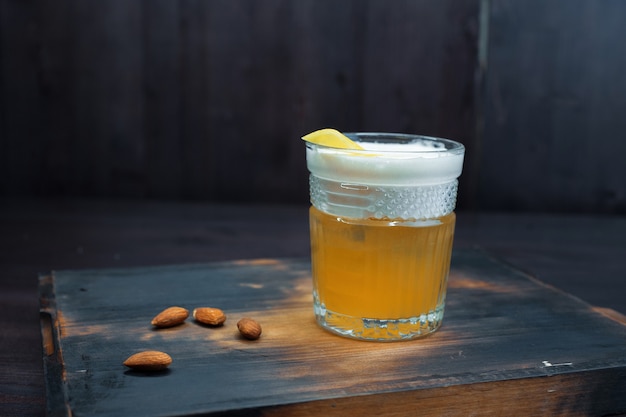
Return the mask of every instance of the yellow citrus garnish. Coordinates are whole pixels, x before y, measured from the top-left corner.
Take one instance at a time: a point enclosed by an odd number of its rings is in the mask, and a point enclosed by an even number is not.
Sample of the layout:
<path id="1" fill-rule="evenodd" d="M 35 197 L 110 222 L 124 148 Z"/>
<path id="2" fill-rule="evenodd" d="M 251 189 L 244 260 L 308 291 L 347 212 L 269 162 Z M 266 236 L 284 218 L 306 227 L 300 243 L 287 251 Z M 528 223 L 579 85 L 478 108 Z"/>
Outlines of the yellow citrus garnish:
<path id="1" fill-rule="evenodd" d="M 335 129 L 326 128 L 324 129 L 318 130 L 301 137 L 304 141 L 319 145 L 337 148 L 348 149 L 364 149 L 357 143 L 353 141 Z"/>

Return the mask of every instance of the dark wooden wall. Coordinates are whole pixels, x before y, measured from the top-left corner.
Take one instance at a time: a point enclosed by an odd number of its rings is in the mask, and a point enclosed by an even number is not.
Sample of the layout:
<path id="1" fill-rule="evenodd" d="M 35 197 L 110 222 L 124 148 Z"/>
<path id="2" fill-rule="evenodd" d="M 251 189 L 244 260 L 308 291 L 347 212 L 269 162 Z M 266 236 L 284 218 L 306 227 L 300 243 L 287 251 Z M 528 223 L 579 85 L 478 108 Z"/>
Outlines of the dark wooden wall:
<path id="1" fill-rule="evenodd" d="M 621 0 L 568 0 L 554 1 L 532 0 L 492 0 L 489 23 L 487 72 L 482 99 L 484 118 L 484 134 L 479 145 L 481 158 L 475 166 L 480 168 L 476 197 L 482 207 L 500 209 L 626 213 L 626 2 Z"/>
<path id="2" fill-rule="evenodd" d="M 626 212 L 625 169 L 626 55 L 626 2 L 615 0 L 508 1 L 502 0 L 228 0 L 0 0 L 0 196 L 78 196 L 305 203 L 308 191 L 301 135 L 325 126 L 348 131 L 399 131 L 448 137 L 463 142 L 468 149 L 460 194 L 459 208 Z"/>

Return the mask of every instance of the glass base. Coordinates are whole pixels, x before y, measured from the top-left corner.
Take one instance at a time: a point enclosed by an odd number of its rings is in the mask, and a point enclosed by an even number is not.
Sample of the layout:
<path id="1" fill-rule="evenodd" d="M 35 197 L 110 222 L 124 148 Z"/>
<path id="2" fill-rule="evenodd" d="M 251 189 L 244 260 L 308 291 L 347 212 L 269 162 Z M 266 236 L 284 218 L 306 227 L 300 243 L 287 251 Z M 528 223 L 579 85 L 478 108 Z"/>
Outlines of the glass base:
<path id="1" fill-rule="evenodd" d="M 436 310 L 416 317 L 396 319 L 378 319 L 354 317 L 345 315 L 328 310 L 324 305 L 315 303 L 314 308 L 317 323 L 323 328 L 338 335 L 359 340 L 372 341 L 382 341 L 386 342 L 408 340 L 425 336 L 434 332 L 440 327 L 443 319 L 444 305 L 439 306 Z"/>

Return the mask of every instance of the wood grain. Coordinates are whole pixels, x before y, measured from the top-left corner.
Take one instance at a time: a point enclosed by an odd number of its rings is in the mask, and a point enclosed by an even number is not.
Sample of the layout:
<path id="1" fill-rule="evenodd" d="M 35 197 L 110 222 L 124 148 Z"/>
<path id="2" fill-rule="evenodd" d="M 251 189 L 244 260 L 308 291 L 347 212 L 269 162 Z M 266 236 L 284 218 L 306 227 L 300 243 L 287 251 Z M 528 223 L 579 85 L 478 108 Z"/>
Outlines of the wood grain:
<path id="1" fill-rule="evenodd" d="M 24 201 L 12 199 L 0 203 L 0 323 L 3 334 L 0 341 L 0 416 L 45 416 L 45 387 L 43 371 L 37 277 L 39 273 L 52 270 L 108 268 L 121 268 L 270 257 L 308 257 L 309 250 L 306 206 L 247 205 L 241 206 L 200 203 L 184 203 L 136 201 L 64 200 Z M 458 213 L 455 241 L 457 248 L 483 247 L 503 260 L 533 274 L 542 281 L 576 296 L 595 306 L 609 307 L 626 315 L 624 271 L 626 271 L 626 218 L 620 216 L 552 215 L 534 213 L 463 213 Z M 452 403 L 458 393 L 444 400 Z"/>
<path id="2" fill-rule="evenodd" d="M 497 415 L 505 410 L 562 415 L 592 415 L 626 412 L 626 398 L 618 394 L 626 390 L 625 326 L 607 318 L 586 304 L 476 251 L 457 251 L 454 255 L 444 325 L 436 334 L 412 342 L 386 343 L 358 342 L 329 334 L 315 324 L 311 309 L 311 289 L 308 262 L 283 259 L 264 259 L 209 264 L 109 270 L 57 271 L 49 278 L 42 278 L 43 312 L 50 315 L 64 369 L 61 380 L 49 377 L 47 385 L 65 384 L 65 396 L 49 395 L 49 406 L 54 415 L 66 415 L 68 407 L 75 415 L 152 415 L 183 416 L 195 413 L 226 415 L 253 412 L 263 415 L 343 415 L 349 409 L 357 415 L 372 409 L 380 415 L 401 415 L 419 410 L 425 415 L 481 413 Z M 171 304 L 185 307 L 210 306 L 222 308 L 228 316 L 225 325 L 214 330 L 189 321 L 174 328 L 155 330 L 148 324 L 154 313 Z M 121 360 L 133 353 L 147 348 L 168 352 L 174 360 L 168 371 L 152 377 L 123 370 Z M 256 341 L 243 340 L 234 325 L 242 316 L 254 317 L 263 327 L 263 335 Z M 57 367 L 56 355 L 48 355 L 43 361 Z"/>
<path id="3" fill-rule="evenodd" d="M 485 128 L 478 199 L 484 209 L 570 211 L 624 212 L 626 208 L 626 167 L 620 156 L 626 154 L 626 143 L 620 139 L 626 127 L 626 120 L 620 116 L 626 108 L 626 47 L 622 40 L 626 34 L 622 19 L 626 11 L 626 3 L 616 0 L 553 2 L 534 1 L 521 3 L 507 0 L 491 1 L 488 72 L 485 89 Z"/>
<path id="4" fill-rule="evenodd" d="M 402 1 L 389 8 L 386 1 L 279 0 L 211 2 L 191 0 L 126 2 L 117 0 L 100 3 L 73 0 L 20 2 L 0 0 L 0 195 L 62 196 L 156 198 L 220 201 L 305 203 L 308 199 L 302 135 L 325 126 L 348 131 L 378 129 L 434 134 L 471 142 L 473 122 L 467 117 L 474 69 L 472 49 L 477 0 Z"/>
<path id="5" fill-rule="evenodd" d="M 428 134 L 460 140 L 468 149 L 459 194 L 459 209 L 611 213 L 626 213 L 625 166 L 619 158 L 626 153 L 623 137 L 626 89 L 626 48 L 623 43 L 625 2 L 618 0 L 519 3 L 508 0 L 395 1 L 391 8 L 386 1 L 283 0 L 208 2 L 189 0 L 92 3 L 74 0 L 24 2 L 0 0 L 0 195 L 19 196 L 185 199 L 218 202 L 306 203 L 306 171 L 300 135 L 325 126 L 348 130 L 381 130 Z M 478 33 L 485 33 L 479 65 Z"/>

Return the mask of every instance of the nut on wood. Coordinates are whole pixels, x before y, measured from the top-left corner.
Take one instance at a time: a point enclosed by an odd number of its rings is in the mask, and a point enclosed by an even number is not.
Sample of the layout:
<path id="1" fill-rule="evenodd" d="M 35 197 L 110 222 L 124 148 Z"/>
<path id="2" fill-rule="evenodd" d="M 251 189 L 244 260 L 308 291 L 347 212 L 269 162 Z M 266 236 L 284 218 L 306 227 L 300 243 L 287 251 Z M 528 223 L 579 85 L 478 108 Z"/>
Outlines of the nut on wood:
<path id="1" fill-rule="evenodd" d="M 164 310 L 152 319 L 151 324 L 156 327 L 161 328 L 171 327 L 178 325 L 182 323 L 186 320 L 189 315 L 189 311 L 184 308 L 176 306 L 172 306 Z"/>
<path id="2" fill-rule="evenodd" d="M 221 326 L 226 320 L 226 316 L 222 310 L 218 308 L 204 307 L 200 307 L 193 310 L 193 318 L 200 323 L 205 324 L 212 326 Z"/>
<path id="3" fill-rule="evenodd" d="M 158 371 L 166 369 L 172 362 L 172 358 L 166 353 L 159 351 L 143 351 L 132 355 L 123 362 L 124 365 L 134 370 L 145 371 Z"/>
<path id="4" fill-rule="evenodd" d="M 253 340 L 258 339 L 261 335 L 262 329 L 259 323 L 252 319 L 246 317 L 238 321 L 237 325 L 238 329 L 242 336 L 249 340 Z"/>

